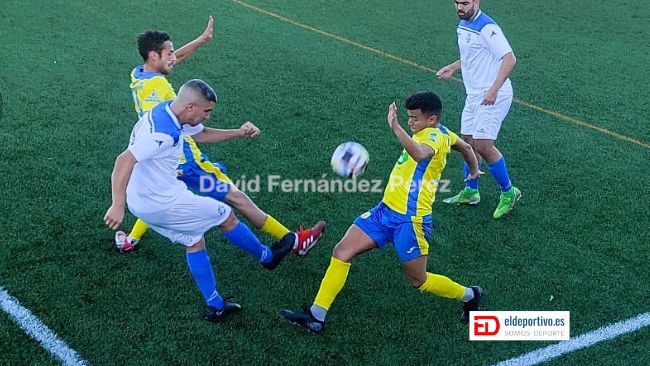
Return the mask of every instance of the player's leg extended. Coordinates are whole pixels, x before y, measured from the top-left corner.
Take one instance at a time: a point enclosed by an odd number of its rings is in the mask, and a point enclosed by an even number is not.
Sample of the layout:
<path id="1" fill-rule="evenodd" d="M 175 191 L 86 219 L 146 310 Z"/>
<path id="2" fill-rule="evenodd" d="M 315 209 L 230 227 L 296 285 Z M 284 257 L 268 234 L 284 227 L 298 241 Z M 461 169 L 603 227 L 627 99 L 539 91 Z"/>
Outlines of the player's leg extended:
<path id="1" fill-rule="evenodd" d="M 290 232 L 290 230 L 273 217 L 260 209 L 252 200 L 249 196 L 239 190 L 234 186 L 231 187 L 224 201 L 242 213 L 242 215 L 258 229 L 277 239 L 281 239 L 285 235 Z"/>
<path id="2" fill-rule="evenodd" d="M 431 293 L 437 296 L 457 300 L 461 300 L 465 295 L 467 289 L 471 295 L 471 289 L 465 287 L 442 275 L 430 273 L 426 271 L 427 256 L 421 256 L 402 263 L 403 270 L 411 286 L 423 292 Z"/>
<path id="3" fill-rule="evenodd" d="M 248 226 L 238 220 L 235 215 L 231 212 L 229 216 L 219 227 L 222 231 L 224 235 L 230 242 L 246 251 L 259 261 L 265 268 L 271 270 L 275 269 L 286 256 L 295 246 L 297 239 L 297 235 L 291 231 L 280 240 L 273 244 L 271 248 L 261 243 L 255 234 L 252 233 Z"/>
<path id="4" fill-rule="evenodd" d="M 272 216 L 259 208 L 252 200 L 249 196 L 239 190 L 232 184 L 226 198 L 226 202 L 231 205 L 240 212 L 258 229 L 278 239 L 285 237 L 290 231 L 282 224 Z M 293 249 L 295 254 L 304 256 L 311 250 L 321 237 L 325 229 L 325 221 L 320 221 L 311 228 L 306 229 L 302 229 L 296 232 L 298 236 L 297 244 Z"/>
<path id="5" fill-rule="evenodd" d="M 220 321 L 229 313 L 236 311 L 241 310 L 241 305 L 226 301 L 221 297 L 217 290 L 217 284 L 205 243 L 203 237 L 201 240 L 195 244 L 186 248 L 186 258 L 190 271 L 196 282 L 208 306 L 205 317 L 208 321 Z"/>
<path id="6" fill-rule="evenodd" d="M 391 240 L 393 242 L 404 271 L 412 287 L 444 297 L 460 300 L 463 296 L 465 288 L 446 277 L 425 272 L 429 246 L 428 241 L 432 228 L 432 224 L 429 220 L 425 220 L 421 217 L 412 217 L 411 222 L 401 223 L 396 229 Z"/>
<path id="7" fill-rule="evenodd" d="M 431 230 L 431 224 L 419 222 L 421 220 L 411 220 L 414 222 L 402 224 L 395 232 L 393 240 L 396 251 L 402 263 L 403 270 L 411 286 L 422 292 L 427 292 L 441 297 L 463 301 L 463 311 L 462 320 L 469 317 L 469 312 L 478 310 L 482 294 L 479 287 L 465 287 L 442 275 L 427 272 L 428 241 Z"/>
<path id="8" fill-rule="evenodd" d="M 271 217 L 267 220 L 268 215 L 259 209 L 247 195 L 237 189 L 228 176 L 223 172 L 221 167 L 216 165 L 209 161 L 208 156 L 202 153 L 192 138 L 185 138 L 183 142 L 183 154 L 179 168 L 179 174 L 178 179 L 184 181 L 189 188 L 220 201 L 227 203 L 243 214 L 255 228 L 264 230 L 266 221 L 269 221 L 265 231 L 277 239 L 283 238 L 290 231 Z"/>
<path id="9" fill-rule="evenodd" d="M 206 155 L 202 154 L 194 142 L 184 140 L 184 163 L 179 166 L 180 175 L 179 179 L 183 180 L 190 188 L 203 194 L 228 204 L 241 213 L 255 228 L 259 229 L 277 239 L 282 238 L 291 231 L 274 218 L 263 211 L 244 193 L 237 189 L 228 176 L 223 171 L 208 160 Z"/>
<path id="10" fill-rule="evenodd" d="M 323 328 L 326 315 L 333 302 L 344 286 L 348 275 L 351 264 L 351 260 L 356 256 L 364 252 L 377 248 L 376 241 L 363 231 L 354 223 L 335 247 L 329 265 L 321 282 L 320 287 L 313 304 L 307 311 L 296 311 L 285 309 L 281 311 L 281 315 L 291 322 L 298 324 L 306 328 L 315 333 L 319 333 Z M 384 244 L 386 240 L 382 240 Z"/>
<path id="11" fill-rule="evenodd" d="M 422 256 L 402 263 L 403 269 L 412 287 L 416 288 L 421 292 L 427 292 L 437 296 L 461 301 L 463 305 L 463 310 L 461 316 L 461 321 L 467 323 L 469 320 L 469 312 L 480 310 L 480 302 L 483 294 L 481 288 L 477 286 L 465 287 L 457 283 L 445 276 L 428 272 L 426 270 L 427 256 Z"/>
<path id="12" fill-rule="evenodd" d="M 220 168 L 207 161 L 184 163 L 179 169 L 184 173 L 178 177 L 192 189 L 198 191 L 215 199 L 229 204 L 237 210 L 256 228 L 280 240 L 290 233 L 290 230 L 273 217 L 260 209 L 247 194 L 237 189 L 228 176 L 222 172 Z M 298 255 L 306 255 L 322 236 L 325 228 L 325 223 L 321 221 L 311 228 L 297 231 L 298 242 L 293 251 Z"/>
<path id="13" fill-rule="evenodd" d="M 261 263 L 267 263 L 272 260 L 273 254 L 270 249 L 270 248 L 262 244 L 255 234 L 251 232 L 247 225 L 239 221 L 233 213 L 219 226 L 224 235 L 229 241 L 247 252 Z"/>

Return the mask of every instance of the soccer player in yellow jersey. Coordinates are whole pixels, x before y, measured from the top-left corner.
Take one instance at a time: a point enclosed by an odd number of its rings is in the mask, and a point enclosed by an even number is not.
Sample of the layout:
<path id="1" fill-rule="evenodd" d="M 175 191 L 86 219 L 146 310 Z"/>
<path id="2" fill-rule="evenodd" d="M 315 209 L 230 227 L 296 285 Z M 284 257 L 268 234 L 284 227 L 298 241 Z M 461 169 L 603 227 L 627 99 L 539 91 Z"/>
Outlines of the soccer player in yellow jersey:
<path id="1" fill-rule="evenodd" d="M 213 35 L 213 17 L 210 16 L 205 31 L 197 38 L 175 51 L 169 34 L 159 31 L 146 31 L 137 37 L 138 50 L 144 61 L 143 65 L 137 66 L 131 73 L 131 87 L 136 111 L 140 117 L 160 103 L 176 99 L 176 93 L 166 77 L 176 65 L 212 39 Z M 206 155 L 201 152 L 192 137 L 186 136 L 183 142 L 183 153 L 179 160 L 178 177 L 191 189 L 231 205 L 246 217 L 255 227 L 277 239 L 281 239 L 290 231 L 272 216 L 263 211 L 243 192 L 237 189 L 226 174 L 225 167 L 219 163 L 213 164 Z M 121 253 L 131 251 L 148 229 L 148 225 L 138 218 L 129 236 L 122 231 L 117 231 L 115 235 L 116 246 Z M 294 249 L 295 254 L 304 255 L 317 243 L 325 228 L 325 222 L 320 221 L 312 228 L 298 231 L 298 244 Z M 220 131 L 229 138 L 245 136 L 244 132 L 252 128 L 260 131 L 252 123 L 246 122 L 240 129 Z"/>
<path id="2" fill-rule="evenodd" d="M 413 133 L 412 137 L 399 125 L 395 103 L 390 105 L 387 119 L 390 127 L 404 149 L 392 171 L 381 202 L 369 211 L 359 216 L 334 248 L 331 260 L 312 306 L 306 311 L 281 310 L 281 316 L 316 333 L 323 331 L 326 314 L 334 300 L 345 284 L 352 260 L 357 255 L 376 248 L 384 248 L 388 242 L 392 242 L 411 286 L 423 292 L 427 292 L 443 297 L 463 301 L 462 321 L 468 322 L 469 312 L 479 310 L 482 291 L 479 286 L 465 287 L 444 276 L 426 272 L 428 241 L 432 226 L 432 206 L 438 181 L 446 164 L 446 158 L 452 149 L 461 152 L 470 169 L 466 179 L 474 179 L 479 173 L 477 160 L 471 146 L 441 124 L 442 101 L 431 91 L 417 92 L 406 99 L 405 104 L 409 117 L 408 125 Z"/>

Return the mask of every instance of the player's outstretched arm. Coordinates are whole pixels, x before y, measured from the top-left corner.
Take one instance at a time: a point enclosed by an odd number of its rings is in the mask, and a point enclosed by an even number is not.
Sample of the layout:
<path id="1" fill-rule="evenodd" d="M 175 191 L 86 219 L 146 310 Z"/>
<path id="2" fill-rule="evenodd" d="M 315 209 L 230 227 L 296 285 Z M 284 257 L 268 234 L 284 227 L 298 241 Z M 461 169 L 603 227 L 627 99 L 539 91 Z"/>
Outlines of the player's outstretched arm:
<path id="1" fill-rule="evenodd" d="M 123 220 L 126 200 L 126 188 L 133 169 L 136 163 L 135 156 L 128 150 L 126 150 L 116 158 L 114 168 L 111 177 L 112 199 L 112 204 L 107 211 L 104 217 L 105 224 L 113 229 L 118 229 Z"/>
<path id="2" fill-rule="evenodd" d="M 203 143 L 213 143 L 220 142 L 240 137 L 257 137 L 260 133 L 260 129 L 251 122 L 247 122 L 237 129 L 223 129 L 205 128 L 200 132 L 192 136 L 195 141 Z"/>
<path id="3" fill-rule="evenodd" d="M 208 23 L 203 33 L 197 38 L 181 47 L 174 52 L 176 58 L 175 65 L 183 61 L 193 53 L 200 47 L 206 44 L 213 38 L 214 24 L 214 20 L 211 14 L 209 17 Z"/>
<path id="4" fill-rule="evenodd" d="M 387 118 L 389 125 L 397 137 L 400 143 L 410 156 L 416 161 L 420 161 L 432 157 L 434 153 L 433 149 L 427 145 L 418 143 L 412 139 L 399 123 L 397 117 L 397 107 L 394 102 L 389 106 L 389 110 Z"/>
<path id="5" fill-rule="evenodd" d="M 463 156 L 468 165 L 470 170 L 469 175 L 464 180 L 471 180 L 477 178 L 481 173 L 478 166 L 478 161 L 475 153 L 471 145 L 462 140 L 463 139 L 458 138 L 452 148 L 453 149 L 460 152 Z"/>

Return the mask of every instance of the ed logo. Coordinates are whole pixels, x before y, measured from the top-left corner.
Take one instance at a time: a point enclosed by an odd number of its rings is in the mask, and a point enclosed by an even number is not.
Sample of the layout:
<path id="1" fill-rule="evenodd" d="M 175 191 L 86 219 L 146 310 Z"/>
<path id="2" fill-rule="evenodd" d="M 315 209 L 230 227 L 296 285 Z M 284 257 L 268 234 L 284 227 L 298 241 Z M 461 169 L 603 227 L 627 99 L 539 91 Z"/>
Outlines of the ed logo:
<path id="1" fill-rule="evenodd" d="M 495 316 L 482 316 L 478 315 L 474 317 L 474 336 L 491 336 L 495 335 L 499 332 L 500 328 L 500 324 L 499 319 Z"/>

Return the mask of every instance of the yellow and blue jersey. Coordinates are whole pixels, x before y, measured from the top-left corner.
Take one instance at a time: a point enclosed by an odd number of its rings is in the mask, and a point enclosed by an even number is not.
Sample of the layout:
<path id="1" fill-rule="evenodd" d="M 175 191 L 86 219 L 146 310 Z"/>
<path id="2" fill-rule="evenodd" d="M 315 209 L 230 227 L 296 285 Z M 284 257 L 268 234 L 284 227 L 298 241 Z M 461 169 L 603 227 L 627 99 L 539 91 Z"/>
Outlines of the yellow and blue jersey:
<path id="1" fill-rule="evenodd" d="M 427 145 L 433 149 L 434 155 L 430 158 L 416 162 L 404 149 L 390 175 L 389 180 L 384 192 L 383 201 L 390 209 L 402 215 L 419 217 L 431 215 L 436 192 L 439 180 L 446 165 L 446 159 L 451 150 L 451 146 L 456 143 L 459 136 L 441 125 L 436 128 L 426 128 L 418 132 L 412 137 L 414 141 Z"/>
<path id="2" fill-rule="evenodd" d="M 164 74 L 153 72 L 145 72 L 142 64 L 131 71 L 131 82 L 130 87 L 132 91 L 136 111 L 140 117 L 146 112 L 150 110 L 159 103 L 176 99 L 176 94 L 172 86 L 166 78 Z"/>
<path id="3" fill-rule="evenodd" d="M 179 157 L 178 178 L 186 183 L 191 188 L 223 201 L 230 188 L 231 181 L 225 173 L 226 169 L 221 165 L 216 165 L 210 162 L 208 156 L 201 152 L 193 138 L 185 135 L 183 143 L 183 154 Z M 140 117 L 160 103 L 176 99 L 176 94 L 171 84 L 166 78 L 164 74 L 144 71 L 144 66 L 140 65 L 134 68 L 131 73 L 131 88 L 136 111 Z"/>
<path id="4" fill-rule="evenodd" d="M 371 238 L 379 249 L 383 249 L 389 242 L 393 243 L 400 261 L 405 262 L 428 254 L 429 247 L 428 242 L 432 229 L 432 208 L 438 183 L 445 166 L 447 156 L 458 139 L 457 135 L 440 125 L 436 128 L 427 128 L 417 133 L 412 137 L 416 142 L 428 145 L 433 149 L 434 155 L 430 158 L 416 162 L 404 149 L 394 167 L 385 190 L 383 200 L 375 207 L 356 218 L 354 224 Z"/>

